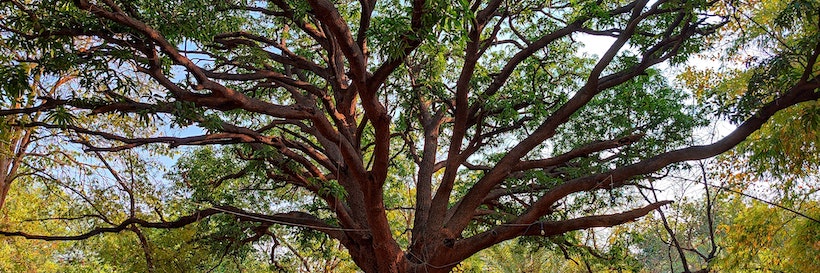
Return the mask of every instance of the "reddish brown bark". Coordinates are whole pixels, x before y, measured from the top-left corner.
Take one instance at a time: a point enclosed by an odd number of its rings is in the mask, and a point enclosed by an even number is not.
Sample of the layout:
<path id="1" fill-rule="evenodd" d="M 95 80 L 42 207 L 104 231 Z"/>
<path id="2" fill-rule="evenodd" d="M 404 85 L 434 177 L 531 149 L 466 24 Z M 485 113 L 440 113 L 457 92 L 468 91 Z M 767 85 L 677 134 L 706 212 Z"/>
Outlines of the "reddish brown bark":
<path id="1" fill-rule="evenodd" d="M 429 18 L 431 2 L 413 0 L 408 15 L 411 28 L 400 36 L 402 59 L 368 50 L 368 31 L 377 1 L 362 0 L 358 29 L 352 28 L 331 0 L 310 0 L 308 15 L 298 14 L 288 1 L 271 1 L 270 7 L 232 6 L 237 10 L 255 12 L 286 22 L 281 32 L 296 31 L 313 40 L 319 59 L 301 56 L 282 40 L 245 32 L 222 33 L 213 37 L 214 47 L 223 50 L 245 47 L 263 52 L 282 68 L 237 63 L 217 53 L 200 52 L 221 63 L 237 66 L 242 72 L 216 70 L 199 66 L 155 28 L 140 19 L 138 12 L 120 8 L 114 1 L 95 2 L 76 0 L 75 4 L 102 22 L 131 30 L 128 35 L 71 28 L 41 35 L 74 37 L 90 35 L 137 54 L 137 72 L 147 76 L 166 89 L 175 102 L 190 102 L 198 109 L 212 111 L 234 110 L 269 117 L 271 124 L 254 127 L 222 122 L 217 132 L 191 137 L 129 137 L 76 125 L 61 125 L 39 122 L 12 124 L 20 128 L 45 128 L 104 139 L 111 146 L 99 147 L 87 141 L 78 141 L 90 151 L 118 151 L 160 142 L 171 146 L 245 143 L 258 150 L 272 146 L 282 158 L 255 158 L 245 154 L 243 159 L 258 160 L 279 168 L 266 176 L 304 190 L 324 201 L 339 225 L 330 225 L 316 216 L 301 212 L 263 215 L 228 206 L 204 209 L 172 221 L 150 221 L 131 217 L 120 223 L 68 236 L 35 235 L 14 231 L 1 231 L 2 235 L 44 240 L 80 240 L 104 233 L 120 232 L 129 228 L 177 228 L 219 213 L 228 213 L 246 221 L 274 224 L 311 228 L 341 242 L 364 272 L 447 272 L 468 257 L 495 244 L 521 236 L 550 236 L 595 227 L 609 227 L 633 221 L 670 202 L 662 201 L 606 215 L 593 215 L 554 221 L 541 220 L 550 215 L 555 204 L 575 193 L 622 187 L 633 177 L 652 173 L 674 163 L 711 157 L 731 149 L 759 128 L 778 111 L 802 102 L 817 100 L 820 82 L 812 70 L 820 47 L 807 59 L 811 62 L 800 81 L 762 108 L 728 136 L 713 144 L 683 148 L 649 157 L 636 163 L 564 180 L 557 185 L 504 188 L 504 181 L 533 169 L 549 170 L 585 156 L 631 145 L 639 145 L 643 135 L 639 133 L 616 139 L 596 141 L 552 157 L 535 158 L 534 149 L 556 136 L 557 130 L 604 90 L 629 82 L 657 64 L 676 56 L 689 39 L 714 32 L 717 26 L 707 24 L 692 10 L 660 8 L 665 1 L 636 1 L 607 11 L 608 15 L 625 20 L 618 29 L 589 30 L 592 18 L 580 15 L 531 41 L 520 37 L 519 49 L 500 65 L 484 87 L 475 82 L 485 54 L 498 39 L 500 25 L 511 18 L 503 0 L 477 1 L 468 7 L 474 16 L 466 20 L 466 46 L 457 58 L 464 63 L 450 71 L 457 76 L 448 98 L 432 98 L 423 92 L 416 65 L 409 58 L 424 41 L 422 37 L 435 31 L 437 22 Z M 503 90 L 523 62 L 576 33 L 589 33 L 614 36 L 615 41 L 584 76 L 585 82 L 534 127 L 518 143 L 508 148 L 494 165 L 475 165 L 467 160 L 490 146 L 487 140 L 524 127 L 532 119 L 523 119 L 508 125 L 485 124 L 487 118 L 501 114 L 488 100 Z M 415 165 L 415 207 L 410 245 L 403 249 L 394 237 L 385 206 L 385 192 L 393 157 L 400 151 L 411 155 Z M 0 110 L 4 116 L 47 111 L 63 105 L 97 114 L 114 112 L 129 113 L 175 114 L 171 101 L 153 104 L 124 99 L 102 105 L 88 105 L 69 100 L 49 99 L 37 107 Z M 487 231 L 469 236 L 464 230 L 483 215 L 504 212 L 490 207 L 495 201 L 521 193 L 531 193 L 535 201 L 505 223 L 486 226 Z M 410 105 L 393 105 L 385 86 L 400 66 L 406 64 L 415 99 Z M 636 35 L 650 36 L 657 41 L 647 47 L 634 64 L 618 68 L 612 63 Z M 409 148 L 396 147 L 396 115 L 389 111 L 399 109 L 412 114 L 421 128 L 410 128 L 402 139 Z M 279 88 L 288 94 L 285 99 L 268 101 L 250 95 L 253 90 L 234 90 L 231 83 L 254 83 L 256 87 Z M 642 33 L 641 24 L 661 14 L 679 18 L 663 32 L 651 35 Z M 174 81 L 164 68 L 163 57 L 192 75 L 192 88 Z M 465 169 L 482 171 L 461 197 L 453 190 L 463 182 L 459 172 Z M 345 190 L 343 195 L 333 195 L 322 190 L 336 182 Z M 248 174 L 247 170 L 225 175 L 219 182 Z M 206 117 L 193 115 L 190 122 L 204 122 Z M 0 193 L 6 193 L 8 184 L 0 184 Z M 526 104 L 512 106 L 516 110 L 527 108 Z"/>

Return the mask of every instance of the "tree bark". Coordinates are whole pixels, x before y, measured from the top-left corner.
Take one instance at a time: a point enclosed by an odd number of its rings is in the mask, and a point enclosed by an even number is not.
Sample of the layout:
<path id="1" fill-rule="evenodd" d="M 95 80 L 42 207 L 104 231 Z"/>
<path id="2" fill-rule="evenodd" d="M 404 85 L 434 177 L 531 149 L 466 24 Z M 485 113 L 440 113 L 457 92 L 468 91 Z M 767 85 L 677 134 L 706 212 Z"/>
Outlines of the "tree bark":
<path id="1" fill-rule="evenodd" d="M 4 178 L 3 180 L 0 180 L 0 209 L 1 211 L 4 207 L 6 201 L 7 195 L 10 189 L 10 184 L 12 183 L 8 183 Z M 4 176 L 6 175 L 1 175 Z"/>

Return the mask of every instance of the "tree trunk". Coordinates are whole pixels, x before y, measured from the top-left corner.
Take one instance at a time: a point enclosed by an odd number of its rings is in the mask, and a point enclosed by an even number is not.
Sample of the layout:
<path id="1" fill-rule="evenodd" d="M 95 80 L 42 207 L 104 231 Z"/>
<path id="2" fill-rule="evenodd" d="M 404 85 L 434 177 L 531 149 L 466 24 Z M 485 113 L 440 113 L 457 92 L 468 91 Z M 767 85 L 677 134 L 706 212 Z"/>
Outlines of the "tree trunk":
<path id="1" fill-rule="evenodd" d="M 0 182 L 0 210 L 2 210 L 3 209 L 10 186 L 11 183 L 7 183 L 7 182 L 3 180 L 1 181 Z"/>
<path id="2" fill-rule="evenodd" d="M 376 247 L 372 245 L 368 245 L 357 249 L 348 249 L 355 264 L 363 271 L 369 273 L 379 273 L 383 272 L 388 273 L 400 273 L 413 272 L 407 270 L 407 262 L 402 253 L 391 253 L 384 251 L 376 251 Z"/>
<path id="3" fill-rule="evenodd" d="M 12 181 L 13 180 L 9 178 L 14 174 L 8 174 L 12 160 L 13 159 L 5 157 L 0 159 L 0 209 L 1 211 L 4 207 L 6 199 Z"/>
<path id="4" fill-rule="evenodd" d="M 419 261 L 416 263 L 408 261 L 408 258 L 404 252 L 399 253 L 395 256 L 380 252 L 376 252 L 374 256 L 366 257 L 354 258 L 354 261 L 359 268 L 368 273 L 380 273 L 384 272 L 393 273 L 444 273 L 451 272 L 452 268 L 458 263 L 453 264 L 438 266 L 427 262 Z"/>
<path id="5" fill-rule="evenodd" d="M 18 131 L 13 131 L 9 134 L 12 137 L 1 141 L 8 141 L 8 143 L 0 143 L 0 211 L 4 208 L 5 202 L 12 183 L 15 179 L 27 147 L 29 145 L 31 137 L 31 130 L 20 130 Z"/>

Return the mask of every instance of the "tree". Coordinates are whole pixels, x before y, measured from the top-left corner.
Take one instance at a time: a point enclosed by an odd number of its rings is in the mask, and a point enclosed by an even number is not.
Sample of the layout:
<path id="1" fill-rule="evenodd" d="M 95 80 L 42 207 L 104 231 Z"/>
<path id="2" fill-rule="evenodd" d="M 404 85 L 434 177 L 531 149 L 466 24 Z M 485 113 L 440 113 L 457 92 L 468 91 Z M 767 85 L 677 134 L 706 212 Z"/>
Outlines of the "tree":
<path id="1" fill-rule="evenodd" d="M 30 107 L 1 109 L 1 115 L 20 117 L 43 110 L 54 118 L 30 123 L 19 118 L 8 126 L 66 131 L 91 154 L 152 147 L 219 146 L 223 158 L 196 173 L 197 164 L 180 165 L 175 181 L 191 183 L 193 202 L 188 213 L 169 220 L 134 205 L 119 223 L 99 223 L 83 234 L 63 236 L 4 231 L 0 234 L 46 240 L 77 240 L 136 227 L 170 229 L 226 214 L 252 226 L 250 242 L 265 237 L 273 224 L 289 226 L 339 241 L 364 272 L 447 272 L 472 255 L 491 246 L 517 237 L 552 236 L 595 227 L 610 227 L 630 222 L 670 202 L 664 200 L 638 206 L 634 193 L 655 172 L 685 161 L 714 157 L 739 144 L 781 110 L 820 98 L 816 59 L 820 51 L 820 39 L 805 39 L 795 54 L 750 61 L 758 76 L 734 106 L 738 128 L 717 142 L 691 146 L 684 145 L 693 128 L 702 124 L 697 108 L 686 104 L 687 93 L 669 86 L 655 65 L 684 63 L 691 54 L 705 49 L 731 17 L 744 14 L 742 8 L 715 1 L 387 1 L 116 1 L 2 1 L 1 35 L 16 49 L 26 53 L 11 63 L 34 65 L 53 75 L 69 70 L 78 71 L 76 89 L 43 96 L 43 103 Z M 600 56 L 579 55 L 577 39 L 583 36 L 611 38 L 611 46 Z M 105 114 L 119 114 L 141 121 L 132 132 L 121 133 L 90 124 L 105 124 Z M 139 131 L 139 126 L 195 126 L 201 135 L 178 137 Z M 817 36 L 816 10 L 798 9 L 792 26 Z M 137 90 L 150 82 L 161 87 L 146 93 Z M 96 123 L 77 123 L 75 119 L 98 119 Z"/>
<path id="2" fill-rule="evenodd" d="M 767 182 L 758 174 L 736 172 L 740 168 L 730 169 L 735 172 L 728 174 L 724 164 L 715 164 L 722 167 L 700 181 L 691 181 L 692 185 L 706 186 L 711 190 L 700 190 L 702 197 L 688 192 L 689 198 L 652 216 L 647 216 L 632 229 L 640 240 L 630 245 L 644 266 L 654 272 L 796 272 L 813 271 L 820 267 L 814 260 L 820 250 L 817 246 L 818 238 L 817 198 L 816 191 L 804 192 L 772 193 Z M 779 185 L 774 190 L 780 192 Z"/>
<path id="3" fill-rule="evenodd" d="M 807 101 L 779 112 L 735 149 L 700 167 L 703 177 L 692 182 L 703 186 L 702 197 L 671 207 L 673 216 L 666 215 L 659 209 L 663 231 L 659 228 L 647 228 L 664 234 L 669 260 L 665 267 L 686 272 L 735 271 L 772 271 L 793 272 L 810 271 L 818 265 L 808 261 L 818 254 L 811 245 L 817 234 L 802 229 L 820 223 L 815 215 L 817 198 L 816 176 L 818 163 L 816 156 L 817 101 Z M 725 51 L 710 54 L 712 58 L 722 62 L 724 66 L 709 68 L 689 68 L 680 76 L 695 92 L 699 100 L 716 110 L 716 117 L 739 123 L 779 88 L 800 81 L 811 74 L 805 71 L 818 69 L 811 59 L 816 58 L 819 16 L 816 3 L 811 1 L 751 1 L 736 1 L 731 9 L 742 7 L 743 12 L 732 13 L 721 37 L 727 46 Z M 656 247 L 643 247 L 647 257 L 658 254 Z M 792 245 L 792 240 L 802 240 L 802 244 Z"/>

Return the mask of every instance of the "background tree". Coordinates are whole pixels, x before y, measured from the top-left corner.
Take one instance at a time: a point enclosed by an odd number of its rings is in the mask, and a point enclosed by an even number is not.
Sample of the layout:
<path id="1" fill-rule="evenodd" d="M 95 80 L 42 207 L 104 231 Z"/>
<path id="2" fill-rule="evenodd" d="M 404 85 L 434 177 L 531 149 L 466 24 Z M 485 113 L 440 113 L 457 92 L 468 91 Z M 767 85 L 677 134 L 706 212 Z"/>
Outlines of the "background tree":
<path id="1" fill-rule="evenodd" d="M 671 87 L 654 66 L 679 64 L 710 45 L 710 38 L 734 16 L 744 16 L 743 8 L 706 1 L 514 1 L 389 1 L 226 1 L 201 3 L 193 1 L 2 1 L 1 34 L 17 50 L 29 53 L 11 59 L 11 65 L 35 65 L 52 77 L 68 70 L 77 71 L 78 83 L 71 89 L 51 94 L 36 106 L 0 110 L 3 116 L 15 116 L 9 127 L 60 130 L 101 161 L 107 160 L 101 154 L 129 150 L 137 158 L 144 147 L 216 146 L 190 152 L 169 175 L 189 197 L 171 216 L 136 204 L 162 195 L 158 184 L 133 184 L 136 180 L 118 178 L 116 168 L 104 168 L 122 192 L 104 207 L 118 208 L 115 217 L 89 222 L 86 233 L 75 235 L 41 235 L 3 230 L 3 235 L 50 240 L 72 240 L 135 229 L 174 229 L 203 220 L 215 234 L 228 233 L 226 244 L 271 241 L 281 238 L 270 231 L 275 224 L 304 230 L 297 237 L 307 245 L 331 238 L 345 247 L 353 262 L 366 272 L 447 272 L 480 250 L 517 237 L 550 237 L 595 227 L 611 227 L 632 221 L 670 202 L 650 199 L 645 205 L 635 189 L 651 186 L 652 174 L 681 162 L 712 157 L 733 148 L 785 108 L 818 99 L 817 57 L 820 52 L 814 14 L 798 8 L 790 26 L 810 34 L 800 41 L 800 50 L 785 55 L 777 47 L 770 58 L 749 61 L 753 74 L 750 87 L 725 105 L 738 123 L 737 129 L 715 143 L 687 146 L 692 129 L 703 123 L 697 108 L 686 104 L 687 92 Z M 600 56 L 579 56 L 577 39 L 581 34 L 612 38 L 612 45 Z M 172 136 L 141 128 L 198 126 L 197 136 Z M 137 120 L 129 133 L 105 126 L 113 114 Z M 43 111 L 53 118 L 32 123 L 18 117 Z M 146 92 L 146 83 L 161 87 Z"/>
<path id="2" fill-rule="evenodd" d="M 645 229 L 657 235 L 639 245 L 650 268 L 667 268 L 671 271 L 685 272 L 736 271 L 796 272 L 815 270 L 819 266 L 806 260 L 817 255 L 817 231 L 802 230 L 818 223 L 816 209 L 818 187 L 814 177 L 817 173 L 816 144 L 816 101 L 808 101 L 777 113 L 761 128 L 731 152 L 699 165 L 700 178 L 681 183 L 700 188 L 697 194 L 688 193 L 689 199 L 672 207 L 658 215 L 661 221 L 651 221 Z M 817 4 L 810 1 L 738 1 L 723 7 L 731 12 L 723 33 L 717 37 L 727 50 L 708 52 L 703 58 L 720 61 L 723 65 L 718 67 L 691 67 L 679 76 L 683 84 L 692 88 L 699 101 L 716 110 L 712 119 L 727 119 L 737 123 L 778 88 L 801 80 L 807 67 L 799 59 L 812 58 L 818 36 L 818 21 Z M 790 241 L 798 238 L 805 243 L 793 246 Z"/>
<path id="3" fill-rule="evenodd" d="M 162 187 L 149 179 L 151 172 L 159 172 L 157 162 L 140 158 L 131 151 L 111 152 L 104 156 L 100 153 L 83 153 L 75 143 L 88 143 L 89 139 L 58 128 L 46 129 L 18 125 L 39 122 L 80 125 L 91 128 L 104 128 L 120 134 L 133 135 L 136 120 L 124 115 L 106 114 L 97 119 L 74 116 L 65 111 L 37 112 L 5 116 L 0 125 L 0 146 L 3 150 L 0 162 L 3 172 L 0 176 L 0 224 L 3 230 L 21 230 L 38 233 L 62 234 L 74 229 L 82 230 L 100 223 L 112 223 L 130 211 L 134 213 L 137 206 L 147 206 L 154 211 L 174 211 L 169 198 L 160 194 Z M 23 238 L 4 237 L 0 249 L 4 256 L 13 258 L 0 263 L 3 272 L 159 272 L 200 271 L 223 266 L 223 270 L 233 269 L 230 264 L 222 263 L 223 259 L 240 260 L 241 264 L 233 267 L 242 268 L 255 266 L 236 251 L 219 247 L 215 239 L 205 236 L 197 239 L 197 227 L 161 232 L 145 231 L 133 225 L 122 234 L 104 236 L 83 242 L 44 242 L 28 241 Z M 4 82 L 2 86 L 3 109 L 18 109 L 35 106 L 39 99 L 47 104 L 55 103 L 49 99 L 62 92 L 77 92 L 77 72 L 68 65 L 66 70 L 54 73 L 46 70 L 45 66 L 19 61 L 40 58 L 44 51 L 26 51 L 5 40 L 1 44 Z M 138 152 L 143 156 L 167 156 L 167 153 L 143 150 Z M 143 254 L 124 259 L 121 255 L 122 250 Z M 152 126 L 140 126 L 143 133 L 157 130 Z M 148 84 L 140 86 L 140 91 L 147 91 L 156 86 Z M 78 43 L 89 41 L 81 39 Z"/>

